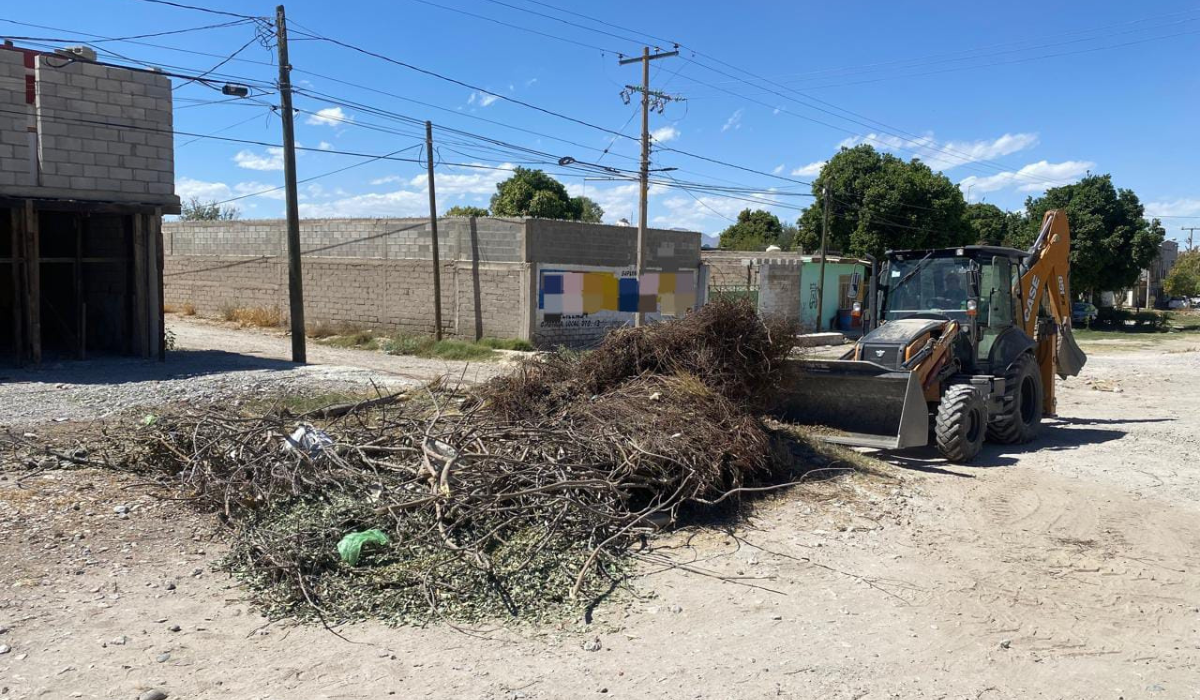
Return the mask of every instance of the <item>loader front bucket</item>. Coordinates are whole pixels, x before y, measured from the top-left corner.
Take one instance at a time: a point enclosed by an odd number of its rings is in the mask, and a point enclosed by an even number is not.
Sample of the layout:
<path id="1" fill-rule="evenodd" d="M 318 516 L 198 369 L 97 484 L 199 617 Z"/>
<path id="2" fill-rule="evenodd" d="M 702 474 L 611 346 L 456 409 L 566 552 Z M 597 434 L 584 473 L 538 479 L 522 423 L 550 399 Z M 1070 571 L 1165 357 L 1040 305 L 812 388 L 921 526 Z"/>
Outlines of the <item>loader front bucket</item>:
<path id="1" fill-rule="evenodd" d="M 1075 340 L 1070 326 L 1064 325 L 1059 327 L 1059 332 L 1057 354 L 1057 372 L 1060 378 L 1064 379 L 1078 375 L 1086 363 L 1087 357 Z"/>
<path id="2" fill-rule="evenodd" d="M 789 363 L 781 396 L 780 415 L 793 422 L 831 427 L 835 432 L 821 438 L 839 444 L 887 449 L 918 447 L 928 444 L 929 413 L 919 379 L 914 372 L 892 370 L 872 362 L 840 360 L 836 361 L 794 361 Z"/>

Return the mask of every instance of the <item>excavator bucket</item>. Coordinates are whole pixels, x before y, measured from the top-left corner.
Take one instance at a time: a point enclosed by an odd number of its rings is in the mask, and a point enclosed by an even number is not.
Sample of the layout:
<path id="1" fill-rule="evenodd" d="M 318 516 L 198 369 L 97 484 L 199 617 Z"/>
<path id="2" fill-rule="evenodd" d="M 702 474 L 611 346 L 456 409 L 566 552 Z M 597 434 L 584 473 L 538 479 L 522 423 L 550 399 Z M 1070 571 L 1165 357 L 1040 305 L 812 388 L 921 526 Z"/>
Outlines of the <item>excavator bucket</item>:
<path id="1" fill-rule="evenodd" d="M 833 361 L 806 360 L 790 362 L 782 392 L 780 412 L 784 418 L 795 423 L 826 426 L 836 431 L 820 437 L 834 443 L 883 449 L 897 449 L 923 446 L 928 443 L 929 413 L 919 379 L 914 372 L 892 370 L 872 362 L 843 360 Z"/>
<path id="2" fill-rule="evenodd" d="M 1075 340 L 1070 326 L 1064 325 L 1059 327 L 1056 370 L 1059 376 L 1064 379 L 1078 375 L 1086 363 L 1087 357 Z"/>

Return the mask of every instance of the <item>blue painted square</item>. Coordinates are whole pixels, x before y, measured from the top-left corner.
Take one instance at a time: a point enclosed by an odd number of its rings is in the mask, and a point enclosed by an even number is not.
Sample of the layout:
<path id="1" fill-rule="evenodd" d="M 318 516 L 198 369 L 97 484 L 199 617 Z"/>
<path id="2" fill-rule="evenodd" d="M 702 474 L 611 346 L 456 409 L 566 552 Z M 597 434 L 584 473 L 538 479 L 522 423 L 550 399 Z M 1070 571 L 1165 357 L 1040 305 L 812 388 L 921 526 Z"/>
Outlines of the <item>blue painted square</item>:
<path id="1" fill-rule="evenodd" d="M 548 274 L 543 277 L 543 294 L 563 294 L 563 276 L 559 274 L 552 275 Z"/>
<path id="2" fill-rule="evenodd" d="M 620 297 L 624 297 L 628 295 L 637 296 L 639 292 L 638 280 L 635 278 L 629 277 L 627 278 L 620 278 L 618 282 L 618 293 Z"/>

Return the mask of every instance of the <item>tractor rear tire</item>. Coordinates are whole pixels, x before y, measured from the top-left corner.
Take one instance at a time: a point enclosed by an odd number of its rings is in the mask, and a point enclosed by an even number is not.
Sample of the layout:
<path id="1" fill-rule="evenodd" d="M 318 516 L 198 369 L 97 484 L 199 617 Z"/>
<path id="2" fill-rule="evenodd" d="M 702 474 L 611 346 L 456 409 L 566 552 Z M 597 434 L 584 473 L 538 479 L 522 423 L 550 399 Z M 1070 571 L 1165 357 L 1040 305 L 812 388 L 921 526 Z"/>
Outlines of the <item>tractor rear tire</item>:
<path id="1" fill-rule="evenodd" d="M 935 426 L 935 438 L 938 449 L 947 460 L 957 463 L 966 463 L 975 458 L 981 450 L 987 431 L 987 411 L 985 399 L 976 388 L 970 385 L 952 385 L 944 394 L 937 410 Z"/>
<path id="2" fill-rule="evenodd" d="M 1018 444 L 1030 442 L 1037 437 L 1041 429 L 1044 390 L 1040 370 L 1033 355 L 1025 352 L 1009 368 L 1005 375 L 1005 391 L 1000 412 L 993 415 L 988 427 L 988 438 L 993 441 L 1008 444 Z"/>

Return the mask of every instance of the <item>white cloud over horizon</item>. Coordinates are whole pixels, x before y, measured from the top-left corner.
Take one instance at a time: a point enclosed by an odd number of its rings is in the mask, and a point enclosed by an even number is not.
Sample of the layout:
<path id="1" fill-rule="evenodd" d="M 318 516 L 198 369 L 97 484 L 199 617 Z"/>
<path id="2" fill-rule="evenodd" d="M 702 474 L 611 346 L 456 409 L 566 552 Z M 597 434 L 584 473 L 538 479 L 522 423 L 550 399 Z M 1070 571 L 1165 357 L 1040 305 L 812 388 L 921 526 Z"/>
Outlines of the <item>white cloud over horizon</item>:
<path id="1" fill-rule="evenodd" d="M 1018 171 L 1006 171 L 986 176 L 968 176 L 958 183 L 963 193 L 970 192 L 972 201 L 978 198 L 974 195 L 1006 189 L 1015 189 L 1019 192 L 1034 193 L 1043 191 L 1048 188 L 1072 183 L 1082 177 L 1097 164 L 1090 161 L 1066 161 L 1059 163 L 1053 163 L 1043 160 L 1023 166 Z"/>
<path id="2" fill-rule="evenodd" d="M 730 116 L 721 128 L 722 133 L 723 132 L 731 130 L 737 130 L 741 128 L 741 122 L 745 109 L 739 108 Z"/>
<path id="3" fill-rule="evenodd" d="M 341 126 L 353 122 L 353 117 L 346 114 L 340 105 L 321 109 L 306 118 L 305 123 L 311 125 L 315 125 L 335 127 Z"/>
<path id="4" fill-rule="evenodd" d="M 284 150 L 280 147 L 268 147 L 265 154 L 247 150 L 242 150 L 236 153 L 233 159 L 237 166 L 246 169 L 261 171 L 283 171 Z M 297 150 L 297 157 L 303 152 Z"/>
<path id="5" fill-rule="evenodd" d="M 1033 148 L 1039 141 L 1036 133 L 1006 133 L 996 138 L 967 141 L 938 141 L 930 131 L 923 136 L 907 138 L 890 134 L 871 133 L 864 136 L 855 136 L 844 139 L 838 144 L 839 148 L 847 148 L 866 143 L 880 150 L 896 152 L 905 157 L 917 157 L 934 171 L 943 171 L 976 162 L 990 160 Z"/>
<path id="6" fill-rule="evenodd" d="M 668 125 L 655 130 L 651 132 L 651 136 L 654 141 L 660 143 L 665 143 L 679 137 L 681 133 L 678 129 L 673 126 Z"/>
<path id="7" fill-rule="evenodd" d="M 821 170 L 827 161 L 816 161 L 797 168 L 791 171 L 791 176 L 797 176 L 814 177 L 820 174 Z"/>

